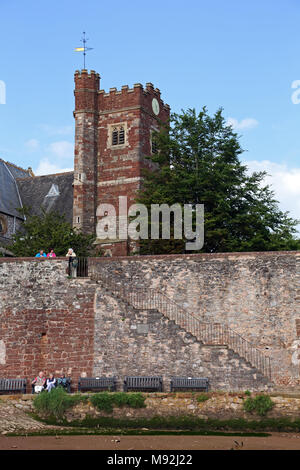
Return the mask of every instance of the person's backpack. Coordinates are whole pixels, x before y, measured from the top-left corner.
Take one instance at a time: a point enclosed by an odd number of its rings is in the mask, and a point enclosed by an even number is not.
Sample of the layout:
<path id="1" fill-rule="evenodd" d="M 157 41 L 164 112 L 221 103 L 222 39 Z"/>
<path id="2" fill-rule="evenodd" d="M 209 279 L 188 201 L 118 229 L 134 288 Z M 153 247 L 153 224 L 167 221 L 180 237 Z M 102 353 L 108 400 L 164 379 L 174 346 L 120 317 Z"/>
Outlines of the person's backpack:
<path id="1" fill-rule="evenodd" d="M 72 261 L 72 267 L 76 268 L 78 265 L 78 259 L 76 258 L 75 257 Z"/>

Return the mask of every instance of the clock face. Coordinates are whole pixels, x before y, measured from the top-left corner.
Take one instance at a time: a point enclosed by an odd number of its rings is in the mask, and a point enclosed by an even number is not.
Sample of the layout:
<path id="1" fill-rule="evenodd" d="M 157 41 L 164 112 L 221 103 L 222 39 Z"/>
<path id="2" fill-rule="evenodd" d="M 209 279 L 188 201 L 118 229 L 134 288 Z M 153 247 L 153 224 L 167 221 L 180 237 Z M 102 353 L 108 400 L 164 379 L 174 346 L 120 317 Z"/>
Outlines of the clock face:
<path id="1" fill-rule="evenodd" d="M 158 115 L 160 110 L 159 108 L 159 104 L 156 98 L 153 98 L 152 103 L 152 108 L 155 115 Z"/>

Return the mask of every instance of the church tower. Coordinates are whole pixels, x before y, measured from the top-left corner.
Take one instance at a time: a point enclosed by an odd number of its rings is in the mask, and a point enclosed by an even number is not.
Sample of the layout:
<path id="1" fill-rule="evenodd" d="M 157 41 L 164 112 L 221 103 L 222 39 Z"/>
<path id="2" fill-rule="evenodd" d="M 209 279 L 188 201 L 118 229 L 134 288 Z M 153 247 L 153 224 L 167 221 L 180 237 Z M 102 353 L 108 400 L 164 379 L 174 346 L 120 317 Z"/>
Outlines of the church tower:
<path id="1" fill-rule="evenodd" d="M 128 208 L 134 203 L 137 191 L 141 188 L 143 168 L 149 168 L 151 162 L 145 158 L 154 151 L 152 144 L 152 132 L 158 130 L 160 121 L 167 122 L 170 114 L 170 107 L 162 101 L 160 95 L 160 90 L 154 87 L 151 83 L 147 83 L 145 89 L 139 82 L 132 87 L 124 86 L 119 91 L 115 88 L 110 88 L 108 93 L 99 88 L 100 78 L 98 74 L 93 71 L 82 70 L 75 72 L 75 141 L 73 226 L 87 233 L 96 233 L 97 223 L 102 216 L 96 214 L 100 204 L 110 204 L 115 207 L 117 218 L 119 217 L 119 196 L 126 196 Z M 105 252 L 114 256 L 127 255 L 135 250 L 135 244 L 120 238 L 118 231 L 114 239 L 97 239 L 97 245 Z"/>

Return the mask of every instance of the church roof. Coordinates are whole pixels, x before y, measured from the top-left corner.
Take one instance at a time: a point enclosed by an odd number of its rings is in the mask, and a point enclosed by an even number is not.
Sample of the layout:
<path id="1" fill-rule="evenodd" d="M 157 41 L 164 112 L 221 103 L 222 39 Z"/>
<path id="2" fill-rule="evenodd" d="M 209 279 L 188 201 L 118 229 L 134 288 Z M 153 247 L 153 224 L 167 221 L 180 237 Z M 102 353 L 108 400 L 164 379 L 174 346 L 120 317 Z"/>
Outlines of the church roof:
<path id="1" fill-rule="evenodd" d="M 30 177 L 30 170 L 25 170 L 1 159 L 0 160 L 0 212 L 5 213 L 9 215 L 18 217 L 22 218 L 18 210 L 22 207 L 22 204 L 17 184 L 15 179 L 17 176 L 24 177 Z"/>
<path id="2" fill-rule="evenodd" d="M 23 205 L 29 207 L 34 215 L 40 215 L 42 206 L 47 212 L 52 211 L 56 211 L 61 214 L 65 214 L 66 220 L 72 224 L 73 200 L 73 185 L 74 172 L 67 172 L 50 175 L 38 176 L 31 178 L 17 178 L 17 182 Z"/>

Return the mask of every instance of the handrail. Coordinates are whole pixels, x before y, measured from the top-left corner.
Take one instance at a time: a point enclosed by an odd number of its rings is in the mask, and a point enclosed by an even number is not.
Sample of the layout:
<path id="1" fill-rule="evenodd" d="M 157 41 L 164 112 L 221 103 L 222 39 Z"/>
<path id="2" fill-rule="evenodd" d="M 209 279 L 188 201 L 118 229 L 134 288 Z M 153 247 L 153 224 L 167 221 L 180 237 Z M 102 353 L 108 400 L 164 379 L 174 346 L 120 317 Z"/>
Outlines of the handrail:
<path id="1" fill-rule="evenodd" d="M 265 355 L 248 341 L 239 334 L 226 325 L 218 323 L 210 323 L 201 321 L 197 316 L 181 307 L 171 299 L 157 289 L 152 288 L 126 287 L 120 278 L 119 283 L 115 277 L 106 276 L 105 278 L 98 273 L 95 273 L 90 276 L 95 280 L 100 281 L 104 287 L 123 300 L 125 300 L 136 309 L 155 309 L 194 336 L 200 341 L 207 345 L 225 345 L 237 353 L 258 370 L 265 376 L 271 380 L 271 358 Z"/>

